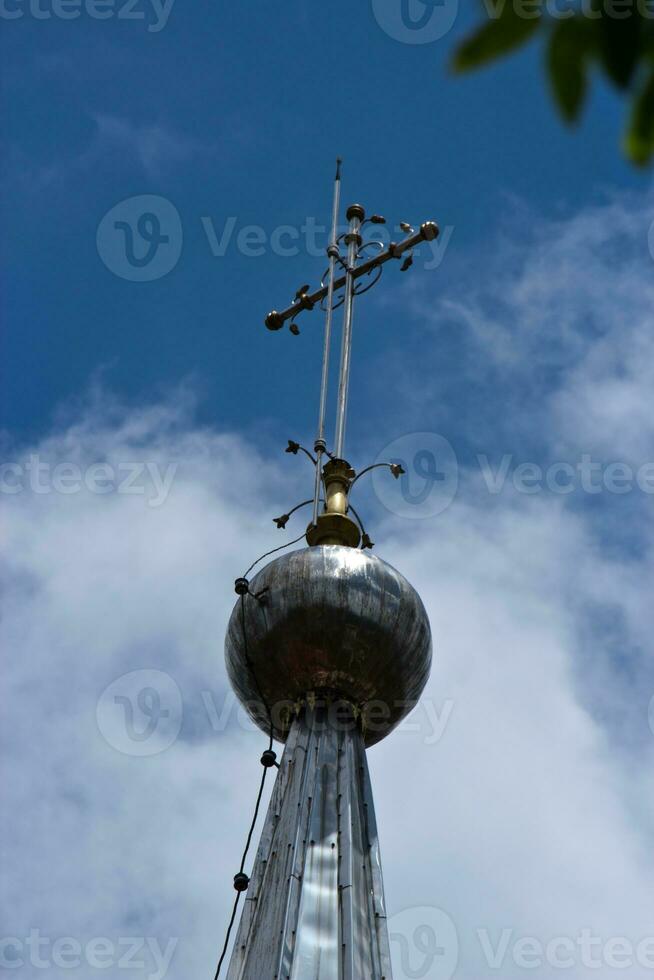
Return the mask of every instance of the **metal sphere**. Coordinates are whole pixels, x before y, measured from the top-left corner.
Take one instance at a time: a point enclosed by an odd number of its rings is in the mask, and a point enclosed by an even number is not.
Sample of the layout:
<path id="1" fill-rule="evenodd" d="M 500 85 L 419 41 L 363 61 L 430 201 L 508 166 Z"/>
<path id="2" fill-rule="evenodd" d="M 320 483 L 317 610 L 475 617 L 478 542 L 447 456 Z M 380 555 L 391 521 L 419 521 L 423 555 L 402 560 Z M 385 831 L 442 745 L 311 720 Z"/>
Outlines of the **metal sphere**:
<path id="1" fill-rule="evenodd" d="M 347 546 L 325 545 L 298 550 L 272 561 L 250 582 L 250 594 L 238 599 L 228 626 L 225 651 L 228 675 L 237 695 L 256 724 L 267 734 L 270 730 L 269 708 L 275 737 L 285 742 L 292 707 L 318 695 L 346 700 L 360 711 L 366 745 L 371 745 L 385 737 L 414 706 L 427 681 L 431 663 L 431 633 L 427 615 L 419 595 L 400 573 L 377 557 Z"/>

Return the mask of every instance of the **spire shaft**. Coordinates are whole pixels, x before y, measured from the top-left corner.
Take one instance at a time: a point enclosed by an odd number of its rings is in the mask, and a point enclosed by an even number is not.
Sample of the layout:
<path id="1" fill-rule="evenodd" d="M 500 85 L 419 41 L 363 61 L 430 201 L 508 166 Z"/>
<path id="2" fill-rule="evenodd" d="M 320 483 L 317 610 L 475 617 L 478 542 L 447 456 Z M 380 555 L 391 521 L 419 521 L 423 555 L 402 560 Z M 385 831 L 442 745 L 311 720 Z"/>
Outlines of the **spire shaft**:
<path id="1" fill-rule="evenodd" d="M 345 723 L 343 711 L 334 712 L 335 705 L 320 705 L 304 709 L 293 724 L 274 788 L 226 980 L 258 980 L 275 977 L 293 980 L 392 980 L 380 857 L 371 788 L 362 735 L 352 716 Z"/>

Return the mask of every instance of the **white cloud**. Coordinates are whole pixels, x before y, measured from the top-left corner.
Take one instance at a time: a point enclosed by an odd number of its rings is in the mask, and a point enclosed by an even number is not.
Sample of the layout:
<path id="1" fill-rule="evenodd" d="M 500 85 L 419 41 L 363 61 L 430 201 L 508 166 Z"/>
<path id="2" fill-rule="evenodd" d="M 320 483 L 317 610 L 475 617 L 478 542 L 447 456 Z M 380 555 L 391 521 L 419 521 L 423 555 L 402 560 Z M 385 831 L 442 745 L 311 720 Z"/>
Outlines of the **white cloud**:
<path id="1" fill-rule="evenodd" d="M 241 733 L 232 711 L 230 732 L 213 732 L 200 695 L 210 691 L 219 712 L 227 693 L 222 658 L 222 637 L 233 598 L 233 580 L 251 560 L 252 549 L 263 551 L 272 537 L 261 491 L 276 480 L 266 462 L 237 438 L 191 427 L 184 397 L 167 404 L 128 413 L 100 398 L 73 424 L 34 448 L 53 467 L 65 459 L 85 468 L 97 461 L 179 463 L 173 488 L 164 505 L 151 510 L 144 495 L 22 492 L 5 498 L 8 556 L 2 575 L 8 584 L 3 619 L 7 707 L 3 721 L 5 748 L 12 756 L 5 772 L 4 804 L 11 827 L 4 836 L 12 915 L 4 920 L 8 934 L 23 937 L 34 927 L 50 938 L 149 935 L 181 938 L 173 976 L 201 973 L 214 957 L 230 897 L 232 867 L 259 774 L 257 735 Z M 122 755 L 102 739 L 96 721 L 96 701 L 107 685 L 122 674 L 139 668 L 164 670 L 178 682 L 184 696 L 185 722 L 181 738 L 163 754 L 143 760 Z"/>
<path id="2" fill-rule="evenodd" d="M 420 292 L 413 299 L 414 312 L 430 322 L 432 331 L 455 335 L 465 332 L 467 377 L 473 384 L 518 387 L 521 391 L 520 412 L 527 426 L 546 425 L 548 438 L 564 452 L 584 447 L 640 458 L 651 458 L 654 421 L 650 408 L 654 359 L 653 321 L 654 297 L 654 258 L 650 244 L 654 215 L 654 198 L 650 192 L 642 196 L 619 196 L 591 207 L 572 217 L 547 221 L 522 209 L 516 221 L 509 218 L 503 235 L 478 251 L 473 267 L 456 276 L 435 305 Z M 520 418 L 508 419 L 511 430 L 520 427 Z M 456 377 L 461 365 L 453 365 Z"/>
<path id="3" fill-rule="evenodd" d="M 160 123 L 137 124 L 120 117 L 98 114 L 95 118 L 98 130 L 92 152 L 95 158 L 104 152 L 117 150 L 129 154 L 141 167 L 147 177 L 157 178 L 170 167 L 186 162 L 204 147 L 198 142 Z"/>
<path id="4" fill-rule="evenodd" d="M 427 603 L 436 639 L 436 663 L 426 694 L 438 704 L 449 698 L 455 703 L 445 737 L 437 746 L 422 745 L 419 737 L 400 735 L 373 753 L 378 798 L 382 812 L 388 889 L 391 909 L 411 904 L 436 904 L 448 912 L 457 924 L 462 950 L 460 977 L 490 976 L 475 931 L 486 928 L 495 939 L 506 926 L 544 943 L 557 936 L 576 937 L 587 925 L 605 940 L 625 936 L 636 942 L 651 933 L 650 897 L 654 875 L 648 855 L 651 847 L 652 751 L 646 709 L 631 720 L 641 729 L 644 748 L 630 757 L 613 744 L 611 734 L 585 707 L 588 691 L 581 691 L 577 665 L 583 601 L 591 594 L 600 605 L 625 611 L 633 601 L 646 602 L 652 561 L 640 563 L 638 579 L 627 585 L 614 564 L 598 556 L 580 518 L 550 501 L 531 501 L 525 506 L 508 506 L 484 521 L 478 510 L 455 504 L 437 533 L 406 549 L 400 539 L 388 543 L 384 553 L 418 585 Z M 507 960 L 498 976 L 519 976 L 523 972 Z M 594 633 L 595 654 L 605 654 L 600 631 Z M 389 852 L 407 857 L 389 861 Z M 648 975 L 634 968 L 630 976 Z"/>
<path id="5" fill-rule="evenodd" d="M 95 114 L 92 119 L 95 129 L 90 135 L 86 144 L 72 152 L 66 151 L 44 163 L 36 163 L 16 141 L 8 146 L 5 164 L 5 180 L 22 193 L 27 189 L 32 193 L 64 187 L 101 166 L 108 166 L 115 170 L 127 167 L 134 168 L 149 180 L 159 180 L 180 165 L 187 163 L 199 153 L 214 153 L 213 147 L 183 133 L 164 122 L 135 122 L 127 118 L 104 114 Z"/>

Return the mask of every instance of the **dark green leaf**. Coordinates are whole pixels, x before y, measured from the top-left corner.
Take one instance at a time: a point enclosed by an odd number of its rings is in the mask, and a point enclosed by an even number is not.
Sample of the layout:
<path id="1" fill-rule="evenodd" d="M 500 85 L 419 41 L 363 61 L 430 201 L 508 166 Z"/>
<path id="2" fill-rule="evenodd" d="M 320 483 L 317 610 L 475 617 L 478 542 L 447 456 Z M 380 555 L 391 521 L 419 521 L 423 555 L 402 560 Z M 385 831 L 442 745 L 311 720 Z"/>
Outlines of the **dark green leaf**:
<path id="1" fill-rule="evenodd" d="M 641 53 L 642 32 L 643 22 L 636 4 L 628 4 L 623 0 L 593 0 L 602 16 L 598 21 L 599 53 L 607 74 L 618 88 L 626 88 L 631 81 Z"/>
<path id="2" fill-rule="evenodd" d="M 633 162 L 639 165 L 645 165 L 650 161 L 654 153 L 654 72 L 652 72 L 634 103 L 625 143 L 626 152 Z"/>
<path id="3" fill-rule="evenodd" d="M 583 104 L 587 88 L 587 72 L 589 55 L 594 46 L 595 35 L 593 22 L 579 17 L 561 20 L 553 27 L 548 47 L 547 58 L 550 79 L 555 99 L 563 116 L 570 122 L 576 119 Z"/>
<path id="4" fill-rule="evenodd" d="M 542 21 L 540 15 L 534 16 L 532 10 L 527 17 L 514 6 L 514 0 L 507 0 L 500 14 L 491 16 L 488 21 L 471 36 L 461 44 L 455 54 L 453 66 L 456 71 L 464 71 L 481 66 L 494 59 L 508 53 L 524 43 L 536 33 Z"/>
<path id="5" fill-rule="evenodd" d="M 641 45 L 642 56 L 641 56 L 644 61 L 654 62 L 654 26 L 651 21 L 643 22 L 642 28 Z"/>

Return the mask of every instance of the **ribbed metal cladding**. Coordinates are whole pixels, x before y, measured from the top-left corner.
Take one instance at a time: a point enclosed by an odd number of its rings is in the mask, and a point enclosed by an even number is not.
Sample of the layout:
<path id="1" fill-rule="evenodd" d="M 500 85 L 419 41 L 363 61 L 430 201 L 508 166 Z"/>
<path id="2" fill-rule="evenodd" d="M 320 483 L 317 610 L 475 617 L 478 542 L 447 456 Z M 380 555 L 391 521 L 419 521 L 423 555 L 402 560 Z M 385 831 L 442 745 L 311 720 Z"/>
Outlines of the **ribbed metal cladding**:
<path id="1" fill-rule="evenodd" d="M 227 980 L 388 980 L 392 979 L 380 855 L 370 780 L 362 735 L 352 717 L 341 707 L 323 705 L 304 710 L 292 725 L 271 799 L 231 959 Z"/>

